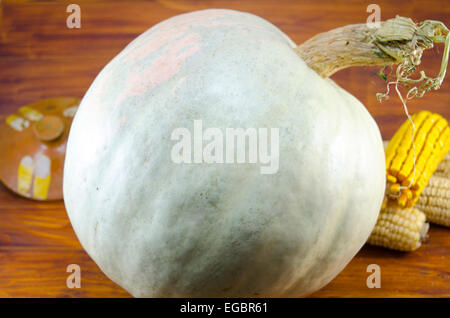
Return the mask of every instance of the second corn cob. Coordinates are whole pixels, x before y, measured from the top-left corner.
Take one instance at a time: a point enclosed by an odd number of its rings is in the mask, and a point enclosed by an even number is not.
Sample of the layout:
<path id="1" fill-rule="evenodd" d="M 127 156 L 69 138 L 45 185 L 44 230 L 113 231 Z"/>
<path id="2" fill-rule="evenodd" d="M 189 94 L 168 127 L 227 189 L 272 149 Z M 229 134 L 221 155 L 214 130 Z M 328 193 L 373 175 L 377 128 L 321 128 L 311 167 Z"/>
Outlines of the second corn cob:
<path id="1" fill-rule="evenodd" d="M 393 200 L 386 200 L 378 218 L 377 223 L 368 241 L 369 244 L 402 251 L 412 251 L 420 247 L 422 242 L 426 237 L 429 226 L 425 221 L 446 226 L 450 226 L 450 179 L 445 177 L 432 176 L 427 185 L 422 192 L 414 208 L 401 208 Z"/>
<path id="2" fill-rule="evenodd" d="M 381 210 L 376 224 L 369 238 L 368 243 L 372 245 L 378 246 L 401 251 L 413 251 L 420 247 L 422 242 L 426 237 L 429 225 L 426 221 L 425 214 L 415 208 L 400 208 L 392 202 L 388 202 L 386 206 Z"/>
<path id="3" fill-rule="evenodd" d="M 450 226 L 450 179 L 448 178 L 436 176 L 432 176 L 424 190 L 415 206 L 416 207 L 424 212 L 428 221 L 434 223 L 446 226 Z"/>

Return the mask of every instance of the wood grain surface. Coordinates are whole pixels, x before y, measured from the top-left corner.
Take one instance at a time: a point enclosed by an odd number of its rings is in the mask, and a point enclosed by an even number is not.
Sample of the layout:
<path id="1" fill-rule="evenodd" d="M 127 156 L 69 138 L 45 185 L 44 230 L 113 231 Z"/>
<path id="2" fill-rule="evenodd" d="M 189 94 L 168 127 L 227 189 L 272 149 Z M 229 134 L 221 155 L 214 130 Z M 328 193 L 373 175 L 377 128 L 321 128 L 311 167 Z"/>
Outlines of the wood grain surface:
<path id="1" fill-rule="evenodd" d="M 209 1 L 17 1 L 2 0 L 0 4 L 0 120 L 21 106 L 37 100 L 57 96 L 82 97 L 98 72 L 135 37 L 153 25 L 176 14 L 204 8 L 227 8 L 251 12 L 272 22 L 299 44 L 317 33 L 348 24 L 365 22 L 368 15 L 366 8 L 370 1 L 278 1 L 274 0 L 246 1 L 225 0 Z M 83 250 L 73 231 L 65 211 L 63 202 L 40 203 L 17 197 L 0 184 L 0 297 L 130 297 L 128 293 L 107 278 Z M 417 252 L 403 253 L 365 246 L 338 277 L 313 296 L 318 297 L 450 297 L 450 229 L 432 225 L 427 242 Z M 405 118 L 400 102 L 395 96 L 381 104 L 374 99 L 377 92 L 384 92 L 385 84 L 375 74 L 377 68 L 351 68 L 338 73 L 332 78 L 364 103 L 379 125 L 384 138 L 389 139 Z M 428 19 L 440 20 L 450 26 L 450 8 L 440 0 L 428 1 L 410 0 L 406 1 L 376 1 L 380 6 L 383 20 L 399 15 L 410 17 L 417 21 Z M 447 78 L 440 91 L 428 93 L 425 98 L 409 101 L 408 106 L 411 112 L 426 109 L 438 112 L 450 120 L 450 78 Z M 81 29 L 66 28 L 66 6 L 74 2 L 81 6 Z M 443 47 L 437 46 L 425 55 L 423 67 L 437 75 Z M 80 289 L 68 289 L 66 267 L 70 264 L 81 265 L 82 280 Z M 369 289 L 366 285 L 367 274 L 366 269 L 369 264 L 378 264 L 381 269 L 381 289 Z"/>

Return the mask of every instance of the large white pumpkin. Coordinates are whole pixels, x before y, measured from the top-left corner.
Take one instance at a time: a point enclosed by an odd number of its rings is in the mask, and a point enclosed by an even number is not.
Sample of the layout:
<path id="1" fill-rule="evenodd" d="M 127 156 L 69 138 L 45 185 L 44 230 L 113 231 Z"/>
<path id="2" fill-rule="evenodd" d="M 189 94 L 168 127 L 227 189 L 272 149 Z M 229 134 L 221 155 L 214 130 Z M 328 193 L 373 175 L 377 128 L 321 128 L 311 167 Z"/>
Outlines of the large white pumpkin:
<path id="1" fill-rule="evenodd" d="M 295 44 L 271 23 L 251 14 L 228 10 L 205 10 L 176 16 L 156 25 L 134 40 L 101 71 L 84 97 L 74 120 L 67 147 L 64 177 L 65 204 L 73 227 L 84 248 L 105 274 L 132 294 L 139 297 L 244 296 L 303 296 L 317 290 L 332 280 L 354 256 L 366 241 L 377 219 L 385 188 L 385 168 L 383 146 L 378 127 L 363 105 L 354 97 L 328 79 L 320 78 L 294 51 Z M 261 174 L 260 164 L 177 164 L 170 158 L 175 141 L 170 138 L 175 128 L 184 127 L 192 130 L 194 120 L 202 120 L 204 128 L 279 128 L 279 170 L 272 174 Z"/>

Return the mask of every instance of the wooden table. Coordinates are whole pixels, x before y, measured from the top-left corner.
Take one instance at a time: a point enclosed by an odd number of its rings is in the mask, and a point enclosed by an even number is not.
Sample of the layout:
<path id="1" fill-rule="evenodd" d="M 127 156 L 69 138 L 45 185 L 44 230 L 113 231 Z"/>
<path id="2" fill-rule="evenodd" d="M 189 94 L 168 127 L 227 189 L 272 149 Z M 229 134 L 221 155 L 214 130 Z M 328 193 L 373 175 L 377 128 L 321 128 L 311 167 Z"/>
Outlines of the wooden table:
<path id="1" fill-rule="evenodd" d="M 270 1 L 163 1 L 75 1 L 81 6 L 82 29 L 67 29 L 66 24 L 66 6 L 74 1 L 16 1 L 2 0 L 0 6 L 0 120 L 20 106 L 41 99 L 56 96 L 82 96 L 102 67 L 136 36 L 159 21 L 180 13 L 202 8 L 219 7 L 247 11 L 262 16 L 276 25 L 299 44 L 316 33 L 347 24 L 365 22 L 367 17 L 366 6 L 358 1 Z M 40 203 L 17 197 L 0 185 L 0 297 L 129 297 L 128 293 L 109 280 L 82 249 L 71 227 L 62 202 Z M 433 225 L 429 233 L 429 239 L 417 252 L 401 253 L 373 247 L 365 246 L 340 275 L 326 287 L 313 295 L 319 297 L 450 297 L 450 229 Z M 343 70 L 332 78 L 363 102 L 379 124 L 384 138 L 389 138 L 405 118 L 400 102 L 394 97 L 380 105 L 375 98 L 375 92 L 384 92 L 386 86 L 375 74 L 375 67 Z M 425 5 L 420 1 L 377 1 L 381 8 L 381 16 L 383 20 L 399 14 L 416 20 L 435 19 L 450 25 L 450 7 L 443 5 L 440 0 L 430 1 Z M 410 101 L 408 105 L 411 112 L 423 109 L 435 110 L 450 119 L 450 77 L 439 92 L 431 92 L 421 99 Z M 70 264 L 79 264 L 82 271 L 82 285 L 80 289 L 67 289 L 66 284 L 66 267 Z M 365 270 L 369 264 L 378 264 L 381 268 L 381 289 L 370 289 L 365 285 L 368 274 Z M 428 52 L 423 64 L 437 74 L 443 47 L 439 46 Z"/>

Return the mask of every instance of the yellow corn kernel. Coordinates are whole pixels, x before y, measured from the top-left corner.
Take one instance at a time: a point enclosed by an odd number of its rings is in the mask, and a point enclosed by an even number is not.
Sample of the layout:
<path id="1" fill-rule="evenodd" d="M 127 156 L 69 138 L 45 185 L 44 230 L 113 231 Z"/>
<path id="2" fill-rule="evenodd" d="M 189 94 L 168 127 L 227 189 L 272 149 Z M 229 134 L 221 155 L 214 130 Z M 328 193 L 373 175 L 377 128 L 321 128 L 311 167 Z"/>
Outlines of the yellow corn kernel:
<path id="1" fill-rule="evenodd" d="M 426 237 L 429 225 L 426 222 L 425 214 L 415 208 L 405 209 L 400 208 L 391 201 L 389 201 L 384 209 L 381 210 L 378 220 L 368 240 L 369 244 L 373 245 L 401 251 L 413 251 L 420 247 L 422 242 Z"/>
<path id="2" fill-rule="evenodd" d="M 409 189 L 405 189 L 404 192 L 408 200 L 411 200 L 413 197 L 412 191 Z"/>
<path id="3" fill-rule="evenodd" d="M 417 202 L 416 207 L 422 210 L 425 214 L 428 221 L 434 223 L 446 226 L 450 226 L 450 179 L 444 177 L 432 176 L 427 185 L 422 192 Z"/>
<path id="4" fill-rule="evenodd" d="M 386 195 L 383 200 L 381 209 L 385 209 L 387 206 L 389 200 L 388 199 Z"/>
<path id="5" fill-rule="evenodd" d="M 398 205 L 401 207 L 405 207 L 407 203 L 408 200 L 406 194 L 402 193 L 397 200 Z"/>
<path id="6" fill-rule="evenodd" d="M 397 178 L 391 175 L 387 175 L 386 178 L 387 176 L 387 181 L 393 184 L 397 183 Z"/>
<path id="7" fill-rule="evenodd" d="M 392 194 L 396 194 L 400 193 L 400 184 L 396 183 L 392 184 L 389 188 L 389 189 Z"/>

